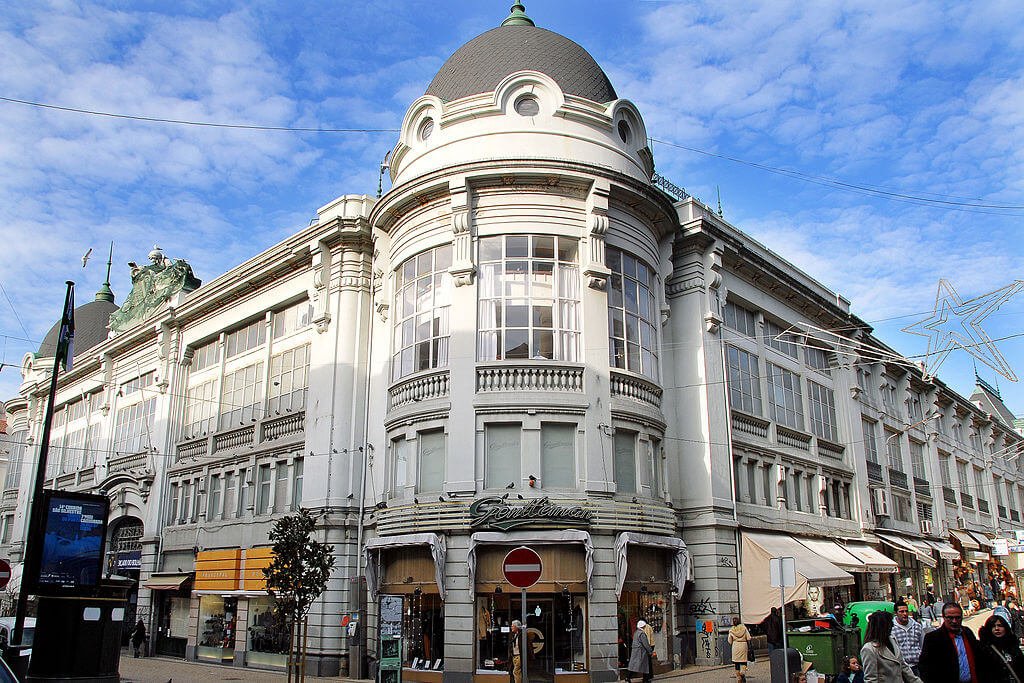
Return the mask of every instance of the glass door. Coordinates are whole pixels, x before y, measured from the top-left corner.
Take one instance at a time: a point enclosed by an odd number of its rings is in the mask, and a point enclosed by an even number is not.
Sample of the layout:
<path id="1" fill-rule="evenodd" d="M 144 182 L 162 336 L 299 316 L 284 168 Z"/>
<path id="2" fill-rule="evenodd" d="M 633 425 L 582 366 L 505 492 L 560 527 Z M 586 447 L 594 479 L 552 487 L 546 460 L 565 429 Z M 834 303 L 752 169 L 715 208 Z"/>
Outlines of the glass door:
<path id="1" fill-rule="evenodd" d="M 528 651 L 527 675 L 530 682 L 545 683 L 553 683 L 555 665 L 555 634 L 553 628 L 553 601 L 551 597 L 531 598 L 527 595 L 527 619 L 526 619 Z M 520 603 L 519 599 L 513 599 L 513 615 Z"/>

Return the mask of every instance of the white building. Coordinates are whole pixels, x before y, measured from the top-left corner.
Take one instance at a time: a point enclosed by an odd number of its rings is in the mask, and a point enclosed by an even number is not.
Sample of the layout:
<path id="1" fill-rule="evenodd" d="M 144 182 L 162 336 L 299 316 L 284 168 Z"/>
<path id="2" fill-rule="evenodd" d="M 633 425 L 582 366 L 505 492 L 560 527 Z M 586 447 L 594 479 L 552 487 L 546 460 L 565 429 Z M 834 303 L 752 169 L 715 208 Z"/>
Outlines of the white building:
<path id="1" fill-rule="evenodd" d="M 110 568 L 138 579 L 137 613 L 151 624 L 156 651 L 239 666 L 282 667 L 284 647 L 259 570 L 269 561 L 267 534 L 274 520 L 302 506 L 324 514 L 323 537 L 336 548 L 337 572 L 310 618 L 311 672 L 359 671 L 360 642 L 374 649 L 381 619 L 401 600 L 403 679 L 414 681 L 503 681 L 509 621 L 518 617 L 518 597 L 500 573 L 506 551 L 525 543 L 540 552 L 545 571 L 528 595 L 529 627 L 544 640 L 529 669 L 550 680 L 614 680 L 638 617 L 653 625 L 659 671 L 724 656 L 721 639 L 694 636 L 698 618 L 720 631 L 735 614 L 754 624 L 768 611 L 766 558 L 783 553 L 797 556 L 802 580 L 789 597 L 812 605 L 951 587 L 970 567 L 985 581 L 994 533 L 1019 528 L 1024 482 L 1013 454 L 1022 439 L 1001 415 L 980 408 L 882 346 L 842 299 L 697 201 L 655 178 L 641 112 L 617 92 L 587 51 L 561 35 L 536 27 L 517 3 L 503 24 L 460 47 L 408 111 L 391 158 L 392 189 L 379 199 L 347 194 L 324 205 L 313 225 L 193 291 L 122 308 L 108 337 L 112 296 L 79 307 L 75 369 L 60 378 L 47 486 L 105 492 L 111 499 Z M 0 503 L 1 551 L 19 561 L 56 329 L 37 353 L 25 356 L 21 394 L 6 403 L 11 465 Z M 346 638 L 342 624 L 361 617 L 357 638 Z"/>

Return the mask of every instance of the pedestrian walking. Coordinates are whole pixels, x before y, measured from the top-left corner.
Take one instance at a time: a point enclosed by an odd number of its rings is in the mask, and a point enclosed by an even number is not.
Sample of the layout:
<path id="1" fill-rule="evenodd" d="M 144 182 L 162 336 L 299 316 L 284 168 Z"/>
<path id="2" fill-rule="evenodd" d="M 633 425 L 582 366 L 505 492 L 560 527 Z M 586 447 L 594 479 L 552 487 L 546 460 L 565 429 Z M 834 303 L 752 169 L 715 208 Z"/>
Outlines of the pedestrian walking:
<path id="1" fill-rule="evenodd" d="M 628 667 L 628 678 L 631 682 L 634 674 L 640 674 L 644 683 L 649 683 L 653 677 L 653 663 L 652 659 L 653 647 L 645 630 L 647 625 L 645 621 L 639 619 L 634 633 Z"/>
<path id="2" fill-rule="evenodd" d="M 1024 636 L 1024 614 L 1020 609 L 1016 600 L 1011 598 L 1007 602 L 1007 608 L 1011 616 L 1011 629 L 1013 633 L 1018 639 Z"/>
<path id="3" fill-rule="evenodd" d="M 986 674 L 984 681 L 994 683 L 1024 683 L 1024 657 L 1017 639 L 1013 634 L 1010 626 L 1004 617 L 993 614 L 979 630 L 980 649 Z"/>
<path id="4" fill-rule="evenodd" d="M 728 641 L 732 648 L 731 659 L 734 665 L 737 683 L 745 683 L 749 650 L 751 638 L 750 632 L 742 622 L 739 617 L 733 617 L 731 627 L 728 634 Z"/>
<path id="5" fill-rule="evenodd" d="M 893 621 L 892 636 L 905 660 L 910 666 L 915 675 L 919 675 L 918 665 L 925 635 L 923 627 L 920 623 L 911 618 L 909 605 L 905 602 L 896 602 L 895 607 L 895 615 Z"/>
<path id="6" fill-rule="evenodd" d="M 782 625 L 782 620 L 779 608 L 772 607 L 769 614 L 758 624 L 766 636 L 769 653 L 781 647 L 783 642 Z"/>
<path id="7" fill-rule="evenodd" d="M 855 655 L 844 658 L 843 669 L 838 675 L 836 679 L 836 683 L 865 683 L 864 673 L 857 657 Z"/>
<path id="8" fill-rule="evenodd" d="M 519 620 L 513 620 L 511 624 L 509 643 L 509 661 L 511 662 L 510 677 L 513 683 L 522 683 L 522 622 Z"/>
<path id="9" fill-rule="evenodd" d="M 877 611 L 869 615 L 864 645 L 860 651 L 865 683 L 921 683 L 921 679 L 912 671 L 891 636 L 894 622 L 887 612 Z"/>
<path id="10" fill-rule="evenodd" d="M 136 659 L 139 657 L 141 648 L 148 639 L 145 626 L 142 620 L 140 618 L 132 632 L 130 637 L 133 648 L 133 655 Z"/>
<path id="11" fill-rule="evenodd" d="M 941 626 L 925 635 L 919 666 L 924 683 L 987 683 L 979 674 L 978 649 L 980 645 L 970 628 L 963 626 L 963 610 L 959 604 L 954 602 L 946 602 L 942 608 L 943 621 Z"/>

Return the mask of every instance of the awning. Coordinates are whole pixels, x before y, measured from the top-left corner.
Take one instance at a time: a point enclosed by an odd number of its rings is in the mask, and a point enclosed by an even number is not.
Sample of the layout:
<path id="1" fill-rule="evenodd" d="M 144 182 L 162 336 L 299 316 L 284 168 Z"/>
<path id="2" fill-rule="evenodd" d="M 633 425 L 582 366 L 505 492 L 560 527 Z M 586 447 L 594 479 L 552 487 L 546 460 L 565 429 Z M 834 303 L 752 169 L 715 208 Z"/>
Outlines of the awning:
<path id="1" fill-rule="evenodd" d="M 467 560 L 468 566 L 468 584 L 471 591 L 475 589 L 476 550 L 479 545 L 562 545 L 568 543 L 583 544 L 585 553 L 585 568 L 588 596 L 592 596 L 593 588 L 592 578 L 594 567 L 594 547 L 589 532 L 579 530 L 568 529 L 564 530 L 543 531 L 475 532 L 470 537 Z"/>
<path id="2" fill-rule="evenodd" d="M 984 532 L 969 530 L 966 531 L 978 542 L 980 549 L 991 548 L 992 544 L 992 538 Z"/>
<path id="3" fill-rule="evenodd" d="M 771 607 L 778 607 L 779 589 L 770 587 L 769 572 L 769 562 L 772 558 L 793 557 L 796 565 L 797 585 L 785 588 L 785 601 L 789 602 L 807 599 L 808 586 L 831 586 L 848 585 L 854 583 L 853 576 L 800 543 L 794 537 L 787 535 L 743 531 L 742 536 L 742 576 L 741 593 L 742 619 L 744 623 L 759 623 L 769 614 Z"/>
<path id="4" fill-rule="evenodd" d="M 899 573 L 899 568 L 897 563 L 883 554 L 868 545 L 856 543 L 850 543 L 843 546 L 846 551 L 854 556 L 863 563 L 863 569 L 853 571 L 884 573 Z"/>
<path id="5" fill-rule="evenodd" d="M 174 591 L 182 589 L 186 583 L 190 581 L 193 577 L 193 573 L 169 573 L 165 574 L 154 574 L 141 585 L 152 590 L 167 591 Z"/>
<path id="6" fill-rule="evenodd" d="M 840 568 L 849 572 L 863 571 L 863 563 L 840 546 L 831 540 L 797 537 L 798 542 Z"/>
<path id="7" fill-rule="evenodd" d="M 931 546 L 926 543 L 922 540 L 916 539 L 907 539 L 915 548 L 917 557 L 921 563 L 930 568 L 936 568 L 938 563 L 933 554 Z"/>
<path id="8" fill-rule="evenodd" d="M 445 601 L 445 580 L 446 540 L 443 535 L 428 533 L 420 534 L 406 534 L 391 536 L 378 537 L 368 540 L 364 548 L 368 592 L 371 600 L 376 601 L 379 588 L 379 580 L 375 555 L 379 555 L 381 550 L 410 546 L 425 545 L 429 546 L 435 567 L 435 579 L 441 600 Z"/>
<path id="9" fill-rule="evenodd" d="M 682 595 L 686 582 L 693 580 L 692 562 L 685 543 L 679 538 L 631 532 L 622 532 L 616 537 L 615 550 L 616 578 L 616 597 L 621 598 L 622 590 L 624 585 L 628 567 L 628 545 L 638 545 L 672 550 L 672 563 L 671 570 L 672 581 L 678 595 Z"/>
<path id="10" fill-rule="evenodd" d="M 933 557 L 931 552 L 931 548 L 923 544 L 919 546 L 914 541 L 897 535 L 880 533 L 876 530 L 874 533 L 883 543 L 895 549 L 912 554 L 923 564 L 930 567 L 934 567 L 938 564 Z"/>
<path id="11" fill-rule="evenodd" d="M 945 542 L 926 539 L 923 541 L 939 553 L 940 558 L 948 560 L 957 560 L 961 557 L 958 551 L 946 542 Z"/>
<path id="12" fill-rule="evenodd" d="M 950 529 L 949 532 L 952 538 L 960 543 L 965 550 L 979 550 L 980 547 L 974 538 L 970 534 L 965 531 Z"/>

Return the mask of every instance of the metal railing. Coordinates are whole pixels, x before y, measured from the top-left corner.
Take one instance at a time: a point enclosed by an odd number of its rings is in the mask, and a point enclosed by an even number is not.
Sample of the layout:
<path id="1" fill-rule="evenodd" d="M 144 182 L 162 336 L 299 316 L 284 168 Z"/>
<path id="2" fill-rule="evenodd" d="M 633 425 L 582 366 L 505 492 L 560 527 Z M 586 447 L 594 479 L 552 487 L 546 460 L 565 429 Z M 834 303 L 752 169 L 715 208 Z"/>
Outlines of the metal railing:
<path id="1" fill-rule="evenodd" d="M 676 185 L 660 174 L 654 173 L 652 177 L 652 184 L 677 201 L 684 201 L 692 196 L 684 190 L 685 189 Z"/>

